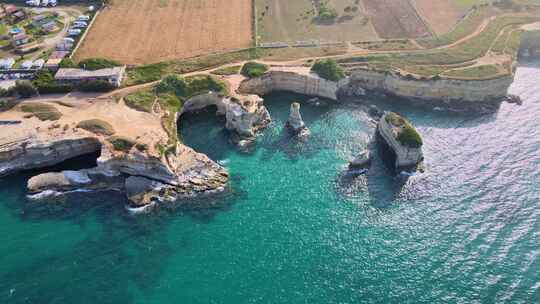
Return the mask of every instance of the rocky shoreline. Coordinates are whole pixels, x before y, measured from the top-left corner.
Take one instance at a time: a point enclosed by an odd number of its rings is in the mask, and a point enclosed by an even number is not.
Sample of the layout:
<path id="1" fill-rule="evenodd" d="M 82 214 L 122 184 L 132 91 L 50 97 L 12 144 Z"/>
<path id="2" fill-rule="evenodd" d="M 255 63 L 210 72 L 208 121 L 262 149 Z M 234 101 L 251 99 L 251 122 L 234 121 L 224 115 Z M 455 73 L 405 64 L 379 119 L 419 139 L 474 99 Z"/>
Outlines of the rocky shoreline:
<path id="1" fill-rule="evenodd" d="M 81 107 L 69 107 L 59 104 L 54 105 L 63 116 L 57 121 L 42 121 L 35 117 L 28 117 L 20 110 L 20 106 L 0 114 L 0 121 L 20 121 L 21 123 L 2 126 L 10 136 L 0 137 L 0 177 L 25 170 L 48 167 L 77 156 L 99 151 L 100 155 L 95 168 L 76 171 L 52 172 L 34 176 L 28 182 L 28 192 L 34 197 L 56 196 L 75 191 L 95 191 L 116 190 L 125 193 L 133 210 L 145 210 L 158 204 L 182 201 L 188 202 L 190 198 L 219 193 L 226 191 L 228 182 L 228 174 L 224 168 L 204 155 L 180 143 L 164 152 L 161 147 L 166 146 L 170 138 L 155 113 L 142 113 L 129 108 L 124 104 L 111 98 L 86 101 Z M 339 82 L 325 80 L 310 72 L 308 67 L 273 67 L 261 77 L 248 79 L 239 75 L 225 76 L 221 79 L 229 85 L 229 93 L 209 92 L 193 96 L 184 102 L 183 108 L 176 115 L 176 122 L 185 113 L 199 110 L 209 106 L 216 106 L 218 115 L 225 115 L 225 128 L 232 132 L 232 137 L 242 150 L 248 147 L 255 141 L 258 131 L 270 125 L 271 119 L 261 96 L 274 91 L 287 91 L 337 102 L 341 98 L 362 96 L 371 92 L 381 92 L 420 103 L 434 105 L 431 93 L 443 94 L 441 90 L 426 89 L 420 93 L 404 86 L 399 87 L 383 86 L 370 71 L 375 80 L 363 81 L 367 74 L 354 74 Z M 396 168 L 415 167 L 422 159 L 421 149 L 405 147 L 396 140 L 396 129 L 389 124 L 385 114 L 378 122 L 378 133 L 396 154 Z M 511 79 L 493 80 L 491 86 L 501 86 L 495 91 L 490 91 L 488 98 L 475 102 L 471 99 L 476 93 L 464 99 L 455 98 L 438 99 L 437 107 L 463 106 L 464 112 L 474 108 L 480 111 L 492 111 L 497 103 L 490 100 L 506 96 L 506 85 L 511 84 Z M 133 144 L 127 149 L 119 149 L 110 141 L 111 137 L 79 128 L 79 122 L 84 118 L 100 119 L 111 124 L 117 136 L 134 139 Z M 288 125 L 291 132 L 305 139 L 309 133 L 301 118 L 298 105 L 293 104 Z M 362 158 L 362 164 L 369 165 L 369 154 L 367 159 Z M 143 128 L 129 127 L 134 121 Z M 404 97 L 403 92 L 414 92 Z M 31 99 L 22 103 L 32 103 Z M 383 81 L 392 83 L 392 79 Z"/>

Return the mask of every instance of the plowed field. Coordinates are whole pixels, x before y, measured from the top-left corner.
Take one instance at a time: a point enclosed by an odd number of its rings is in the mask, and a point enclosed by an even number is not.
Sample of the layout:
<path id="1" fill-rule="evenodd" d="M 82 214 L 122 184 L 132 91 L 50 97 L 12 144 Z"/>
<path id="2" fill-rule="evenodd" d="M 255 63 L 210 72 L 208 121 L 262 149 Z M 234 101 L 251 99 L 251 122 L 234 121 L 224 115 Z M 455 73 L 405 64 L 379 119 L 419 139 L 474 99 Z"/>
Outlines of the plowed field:
<path id="1" fill-rule="evenodd" d="M 184 58 L 215 52 L 249 47 L 252 42 L 252 0 L 113 0 L 111 4 L 101 12 L 75 57 L 80 60 L 86 58 L 101 57 L 117 60 L 126 64 L 141 64 L 157 62 L 171 59 Z"/>
<path id="2" fill-rule="evenodd" d="M 386 39 L 395 38 L 416 38 L 430 35 L 430 31 L 409 0 L 364 0 L 364 5 L 379 36 Z"/>

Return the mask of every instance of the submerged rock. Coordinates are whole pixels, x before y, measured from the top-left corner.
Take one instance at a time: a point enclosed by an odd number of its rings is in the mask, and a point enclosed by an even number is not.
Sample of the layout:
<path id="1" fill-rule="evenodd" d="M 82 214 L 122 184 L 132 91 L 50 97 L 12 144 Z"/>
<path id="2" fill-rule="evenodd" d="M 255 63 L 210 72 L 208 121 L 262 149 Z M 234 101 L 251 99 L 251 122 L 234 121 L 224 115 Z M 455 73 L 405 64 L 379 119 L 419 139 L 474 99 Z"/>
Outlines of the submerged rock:
<path id="1" fill-rule="evenodd" d="M 371 155 L 369 151 L 368 150 L 364 150 L 356 157 L 349 163 L 349 167 L 352 169 L 368 168 L 371 162 Z"/>
<path id="2" fill-rule="evenodd" d="M 289 131 L 295 135 L 300 138 L 305 138 L 309 136 L 311 131 L 306 127 L 304 122 L 300 113 L 300 104 L 296 102 L 291 104 L 289 119 L 288 119 L 286 125 Z"/>

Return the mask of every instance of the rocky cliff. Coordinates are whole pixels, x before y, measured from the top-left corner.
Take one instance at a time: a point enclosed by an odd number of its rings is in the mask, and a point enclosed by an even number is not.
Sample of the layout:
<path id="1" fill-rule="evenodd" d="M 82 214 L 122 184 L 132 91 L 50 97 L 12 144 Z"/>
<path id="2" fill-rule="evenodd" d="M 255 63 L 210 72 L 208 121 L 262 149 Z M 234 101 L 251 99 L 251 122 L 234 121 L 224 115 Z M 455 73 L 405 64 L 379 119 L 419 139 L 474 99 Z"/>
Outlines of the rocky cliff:
<path id="1" fill-rule="evenodd" d="M 179 117 L 184 113 L 200 110 L 209 106 L 217 106 L 217 115 L 224 115 L 226 119 L 226 128 L 236 133 L 242 138 L 253 138 L 258 130 L 267 126 L 271 121 L 270 116 L 265 106 L 261 97 L 252 94 L 227 96 L 220 94 L 211 92 L 209 93 L 200 95 L 193 97 L 186 101 L 181 112 L 179 113 Z"/>
<path id="2" fill-rule="evenodd" d="M 421 139 L 417 133 L 418 138 L 414 138 L 414 134 L 416 131 L 408 121 L 395 113 L 387 112 L 379 121 L 377 128 L 377 131 L 384 143 L 386 145 L 392 150 L 395 155 L 395 169 L 405 169 L 414 168 L 423 160 L 422 143 Z M 410 136 L 403 136 L 406 131 L 415 132 Z"/>
<path id="3" fill-rule="evenodd" d="M 30 135 L 11 142 L 9 141 L 0 143 L 0 176 L 11 174 L 19 171 L 40 168 L 54 165 L 71 158 L 99 151 L 101 147 L 100 141 L 93 137 L 78 136 L 64 137 L 55 141 L 41 140 L 38 137 Z"/>
<path id="4" fill-rule="evenodd" d="M 137 190 L 150 194 L 130 197 L 132 205 L 141 206 L 157 201 L 171 201 L 170 198 L 178 199 L 223 191 L 228 183 L 228 173 L 218 164 L 209 159 L 206 155 L 198 153 L 179 143 L 172 149 L 159 149 L 170 142 L 169 136 L 160 123 L 160 118 L 150 113 L 136 111 L 111 99 L 94 102 L 80 102 L 72 106 L 66 106 L 49 102 L 44 102 L 58 111 L 58 120 L 51 121 L 30 117 L 22 111 L 22 105 L 8 111 L 0 113 L 0 120 L 21 121 L 21 124 L 3 126 L 4 133 L 0 135 L 0 173 L 5 175 L 28 169 L 46 168 L 77 156 L 99 151 L 101 152 L 95 168 L 76 171 L 48 172 L 32 177 L 28 183 L 28 192 L 38 198 L 59 195 L 81 190 L 113 190 L 126 191 L 126 179 L 133 175 L 152 181 L 168 191 L 155 193 L 155 186 Z M 99 122 L 101 127 L 105 125 L 114 136 L 106 135 L 93 129 L 87 129 L 80 127 L 79 123 L 90 118 Z M 112 138 L 122 138 L 123 142 L 119 143 Z M 23 104 L 32 105 L 32 101 L 24 101 Z M 133 122 L 137 122 L 137 127 L 133 127 Z"/>
<path id="5" fill-rule="evenodd" d="M 260 77 L 244 80 L 239 86 L 238 91 L 247 94 L 256 94 L 261 96 L 274 91 L 286 91 L 310 96 L 314 96 L 334 100 L 338 99 L 338 89 L 343 86 L 346 82 L 335 82 L 326 80 L 319 77 L 315 74 L 309 73 L 309 69 L 290 70 L 277 68 L 274 68 Z"/>
<path id="6" fill-rule="evenodd" d="M 445 107 L 458 111 L 471 109 L 472 108 L 480 110 L 489 110 L 498 105 L 507 94 L 507 90 L 513 81 L 513 76 L 507 76 L 493 79 L 481 80 L 434 79 L 430 80 L 424 79 L 417 79 L 407 78 L 392 72 L 383 72 L 358 69 L 351 73 L 348 86 L 354 88 L 362 88 L 367 90 L 383 92 L 384 93 L 413 100 L 434 106 Z"/>

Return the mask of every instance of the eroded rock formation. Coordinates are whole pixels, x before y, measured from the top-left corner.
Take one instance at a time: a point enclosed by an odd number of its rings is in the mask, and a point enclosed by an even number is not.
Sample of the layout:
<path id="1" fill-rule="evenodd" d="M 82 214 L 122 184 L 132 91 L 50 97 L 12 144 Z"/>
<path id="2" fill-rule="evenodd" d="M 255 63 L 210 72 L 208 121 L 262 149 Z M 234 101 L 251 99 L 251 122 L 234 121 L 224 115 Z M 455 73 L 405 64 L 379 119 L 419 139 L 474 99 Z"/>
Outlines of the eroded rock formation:
<path id="1" fill-rule="evenodd" d="M 423 160 L 422 141 L 419 135 L 411 124 L 404 118 L 392 112 L 386 112 L 379 121 L 377 128 L 377 131 L 383 141 L 395 154 L 395 168 L 399 170 L 404 169 L 415 169 L 418 164 Z"/>
<path id="2" fill-rule="evenodd" d="M 306 127 L 304 122 L 300 113 L 300 104 L 296 102 L 291 104 L 289 117 L 287 121 L 286 126 L 291 133 L 300 138 L 305 138 L 309 136 L 311 131 Z"/>

